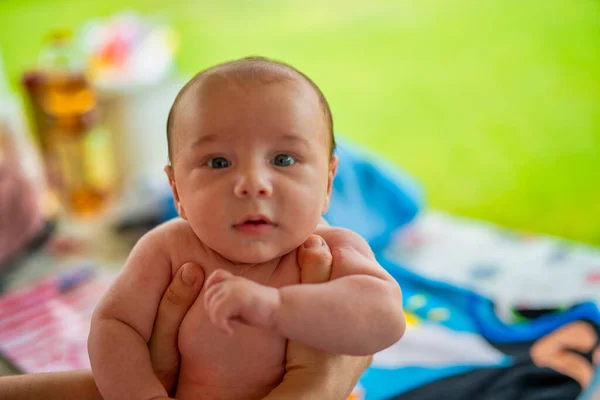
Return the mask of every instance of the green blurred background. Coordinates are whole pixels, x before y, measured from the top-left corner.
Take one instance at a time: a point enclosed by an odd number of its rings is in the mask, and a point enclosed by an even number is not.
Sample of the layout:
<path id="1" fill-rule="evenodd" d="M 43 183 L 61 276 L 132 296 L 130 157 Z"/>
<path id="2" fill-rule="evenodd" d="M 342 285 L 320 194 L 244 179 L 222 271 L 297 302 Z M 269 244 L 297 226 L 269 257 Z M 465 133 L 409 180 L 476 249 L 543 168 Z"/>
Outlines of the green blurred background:
<path id="1" fill-rule="evenodd" d="M 600 2 L 596 0 L 380 0 L 359 1 L 268 0 L 181 1 L 131 0 L 126 3 L 118 0 L 4 0 L 0 2 L 0 43 L 10 81 L 16 90 L 21 71 L 34 64 L 44 36 L 53 28 L 76 29 L 91 17 L 107 17 L 126 7 L 146 15 L 159 15 L 174 25 L 182 40 L 177 63 L 181 72 L 188 75 L 215 63 L 247 55 L 263 55 L 291 63 L 313 78 L 329 98 L 337 130 L 393 161 L 420 180 L 427 194 L 428 206 L 522 230 L 547 233 L 600 245 Z"/>

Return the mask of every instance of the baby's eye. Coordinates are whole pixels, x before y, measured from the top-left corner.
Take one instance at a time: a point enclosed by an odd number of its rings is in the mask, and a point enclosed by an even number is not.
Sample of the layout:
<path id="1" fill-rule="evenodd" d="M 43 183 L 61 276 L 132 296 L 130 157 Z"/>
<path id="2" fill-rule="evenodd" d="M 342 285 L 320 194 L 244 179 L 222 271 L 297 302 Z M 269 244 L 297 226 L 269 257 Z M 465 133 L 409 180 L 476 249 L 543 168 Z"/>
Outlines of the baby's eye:
<path id="1" fill-rule="evenodd" d="M 296 161 L 292 156 L 285 154 L 279 154 L 275 156 L 271 162 L 273 165 L 285 167 L 293 165 Z"/>
<path id="2" fill-rule="evenodd" d="M 216 169 L 220 169 L 225 168 L 231 165 L 230 161 L 223 157 L 217 157 L 210 159 L 207 164 L 210 168 Z"/>

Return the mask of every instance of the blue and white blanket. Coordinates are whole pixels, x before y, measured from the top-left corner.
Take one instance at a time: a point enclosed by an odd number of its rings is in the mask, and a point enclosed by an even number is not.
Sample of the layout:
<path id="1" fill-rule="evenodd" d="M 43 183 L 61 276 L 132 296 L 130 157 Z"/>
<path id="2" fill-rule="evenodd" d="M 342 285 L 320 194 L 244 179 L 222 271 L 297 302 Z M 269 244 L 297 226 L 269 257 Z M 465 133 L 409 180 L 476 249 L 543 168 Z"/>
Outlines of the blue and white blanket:
<path id="1" fill-rule="evenodd" d="M 362 377 L 352 397 L 369 400 L 486 399 L 591 399 L 600 396 L 600 312 L 593 300 L 600 301 L 600 250 L 549 238 L 537 238 L 501 230 L 492 226 L 454 218 L 437 213 L 418 213 L 423 207 L 423 197 L 418 185 L 409 178 L 345 142 L 341 142 L 338 151 L 341 165 L 334 183 L 331 207 L 326 216 L 330 224 L 349 228 L 363 235 L 369 242 L 382 266 L 390 272 L 402 287 L 408 329 L 403 339 L 375 356 L 373 364 Z"/>

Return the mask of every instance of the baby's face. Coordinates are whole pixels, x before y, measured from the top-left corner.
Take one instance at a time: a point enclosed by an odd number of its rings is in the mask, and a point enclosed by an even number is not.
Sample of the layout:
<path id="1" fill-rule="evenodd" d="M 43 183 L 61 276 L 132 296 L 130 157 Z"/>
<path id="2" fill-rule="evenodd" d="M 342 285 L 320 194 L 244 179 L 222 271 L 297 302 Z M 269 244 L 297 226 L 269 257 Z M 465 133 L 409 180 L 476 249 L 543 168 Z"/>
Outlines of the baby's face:
<path id="1" fill-rule="evenodd" d="M 167 169 L 181 216 L 187 219 L 200 240 L 229 260 L 241 263 L 259 263 L 269 261 L 298 247 L 313 231 L 327 208 L 337 161 L 329 157 L 329 136 L 325 119 L 316 93 L 305 83 L 285 81 L 267 84 L 247 83 L 242 85 L 219 78 L 210 78 L 202 84 L 202 89 L 192 88 L 180 103 L 174 137 L 174 163 L 172 171 Z"/>

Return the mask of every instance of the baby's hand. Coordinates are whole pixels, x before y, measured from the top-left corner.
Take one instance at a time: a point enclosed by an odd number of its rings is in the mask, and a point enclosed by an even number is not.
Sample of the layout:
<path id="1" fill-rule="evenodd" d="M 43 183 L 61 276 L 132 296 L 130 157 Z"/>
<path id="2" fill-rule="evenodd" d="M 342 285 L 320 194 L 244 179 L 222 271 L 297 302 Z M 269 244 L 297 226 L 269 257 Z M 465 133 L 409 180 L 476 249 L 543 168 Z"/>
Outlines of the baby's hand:
<path id="1" fill-rule="evenodd" d="M 224 270 L 216 270 L 209 277 L 204 285 L 206 290 L 204 300 L 205 309 L 212 323 L 228 335 L 232 336 L 234 331 L 230 322 L 235 321 L 254 327 L 267 328 L 273 327 L 273 316 L 281 302 L 279 291 L 275 288 L 264 286 L 242 277 L 236 276 Z"/>

